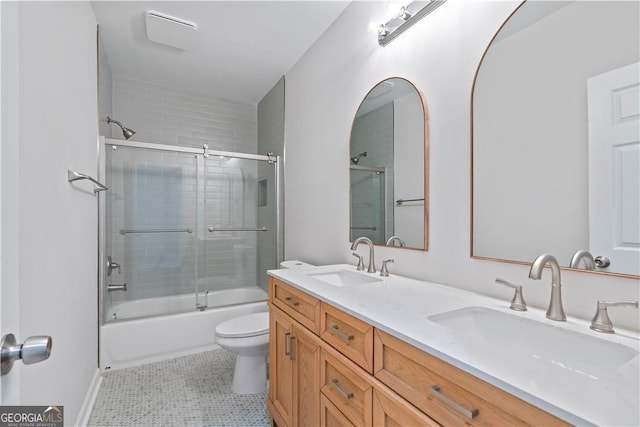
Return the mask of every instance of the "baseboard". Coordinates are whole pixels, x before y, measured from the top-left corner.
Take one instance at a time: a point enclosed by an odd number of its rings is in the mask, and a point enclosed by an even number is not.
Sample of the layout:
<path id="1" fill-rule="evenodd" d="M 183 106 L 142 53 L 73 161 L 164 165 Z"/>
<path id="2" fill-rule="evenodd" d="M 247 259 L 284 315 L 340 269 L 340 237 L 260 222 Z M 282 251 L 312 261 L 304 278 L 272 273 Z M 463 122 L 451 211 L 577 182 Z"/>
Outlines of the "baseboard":
<path id="1" fill-rule="evenodd" d="M 102 377 L 99 369 L 96 369 L 93 378 L 89 387 L 82 405 L 77 419 L 74 425 L 77 426 L 87 426 L 90 418 L 93 407 L 97 398 L 101 383 L 103 378 Z"/>

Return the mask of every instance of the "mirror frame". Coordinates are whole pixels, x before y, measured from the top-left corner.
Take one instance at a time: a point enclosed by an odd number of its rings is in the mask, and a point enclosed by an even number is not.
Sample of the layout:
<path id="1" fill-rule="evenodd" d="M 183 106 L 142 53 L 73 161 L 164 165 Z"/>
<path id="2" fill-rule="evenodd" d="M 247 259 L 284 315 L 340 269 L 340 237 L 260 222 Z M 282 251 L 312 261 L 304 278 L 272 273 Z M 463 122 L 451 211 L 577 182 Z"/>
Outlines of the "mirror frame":
<path id="1" fill-rule="evenodd" d="M 375 246 L 407 250 L 421 251 L 426 252 L 429 247 L 429 179 L 429 120 L 426 100 L 424 95 L 413 82 L 406 78 L 395 76 L 391 76 L 379 81 L 370 88 L 362 99 L 354 113 L 351 126 L 349 130 L 349 147 L 346 162 L 348 169 L 351 164 L 350 159 L 351 135 L 358 112 L 372 91 L 379 85 L 385 81 L 393 79 L 400 79 L 411 85 L 420 99 L 423 110 L 424 128 L 424 161 L 423 166 L 424 184 L 424 210 L 423 214 L 424 218 L 424 244 L 422 248 L 412 247 L 388 246 L 384 244 L 374 244 Z M 351 183 L 350 185 L 351 178 L 349 178 L 349 219 L 348 242 L 354 242 L 351 238 Z"/>
<path id="2" fill-rule="evenodd" d="M 475 88 L 480 69 L 488 52 L 496 38 L 510 19 L 518 12 L 523 5 L 527 3 L 527 0 L 523 0 L 509 15 L 499 27 L 489 42 L 482 55 L 474 75 L 471 91 L 470 104 L 470 203 L 470 258 L 480 260 L 522 265 L 531 265 L 531 262 L 474 255 L 473 237 L 474 235 L 474 140 L 474 102 Z M 625 278 L 637 280 L 640 276 L 614 272 L 590 270 L 560 266 L 561 270 Z"/>

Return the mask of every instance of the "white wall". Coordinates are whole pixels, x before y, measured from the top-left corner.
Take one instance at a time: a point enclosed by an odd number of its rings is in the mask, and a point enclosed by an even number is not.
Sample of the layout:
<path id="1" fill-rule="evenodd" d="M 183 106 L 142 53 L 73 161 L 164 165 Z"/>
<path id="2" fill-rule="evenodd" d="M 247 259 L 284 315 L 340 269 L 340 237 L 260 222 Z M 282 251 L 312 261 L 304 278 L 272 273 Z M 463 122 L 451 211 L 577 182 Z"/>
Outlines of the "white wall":
<path id="1" fill-rule="evenodd" d="M 383 2 L 353 2 L 287 75 L 285 140 L 287 156 L 285 179 L 287 194 L 285 202 L 286 258 L 295 258 L 318 264 L 323 263 L 353 262 L 348 243 L 349 211 L 348 173 L 349 135 L 353 116 L 368 90 L 378 82 L 392 76 L 406 77 L 424 93 L 429 114 L 430 148 L 430 209 L 429 252 L 376 247 L 376 259 L 396 258 L 390 272 L 442 283 L 502 298 L 507 304 L 512 292 L 493 283 L 497 276 L 524 284 L 525 299 L 531 306 L 547 307 L 550 291 L 550 273 L 545 273 L 542 281 L 529 280 L 527 266 L 470 259 L 470 100 L 473 77 L 482 54 L 495 32 L 519 3 L 450 0 L 383 49 L 377 45 L 375 33 L 368 31 L 370 20 L 384 21 L 387 5 Z M 597 299 L 640 299 L 640 288 L 638 280 L 562 271 L 564 308 L 569 317 L 591 318 L 594 314 Z M 639 311 L 620 309 L 611 314 L 616 324 L 639 330 Z"/>
<path id="2" fill-rule="evenodd" d="M 13 107 L 17 112 L 13 137 L 18 139 L 14 152 L 9 153 L 15 161 L 16 179 L 9 182 L 3 181 L 3 199 L 6 189 L 17 192 L 17 204 L 10 212 L 17 211 L 18 218 L 13 223 L 17 230 L 19 246 L 14 248 L 17 266 L 20 329 L 15 332 L 20 341 L 31 335 L 52 335 L 53 348 L 50 360 L 31 366 L 19 366 L 20 390 L 14 403 L 25 405 L 64 405 L 67 425 L 74 423 L 97 368 L 97 259 L 95 249 L 97 245 L 97 200 L 89 183 L 68 184 L 67 168 L 95 176 L 97 171 L 96 23 L 90 5 L 85 2 L 19 2 L 17 7 L 13 29 L 8 35 L 3 25 L 3 44 L 9 41 L 18 47 L 17 63 L 10 64 L 18 69 L 13 81 L 3 80 L 3 96 L 5 84 L 17 90 Z"/>

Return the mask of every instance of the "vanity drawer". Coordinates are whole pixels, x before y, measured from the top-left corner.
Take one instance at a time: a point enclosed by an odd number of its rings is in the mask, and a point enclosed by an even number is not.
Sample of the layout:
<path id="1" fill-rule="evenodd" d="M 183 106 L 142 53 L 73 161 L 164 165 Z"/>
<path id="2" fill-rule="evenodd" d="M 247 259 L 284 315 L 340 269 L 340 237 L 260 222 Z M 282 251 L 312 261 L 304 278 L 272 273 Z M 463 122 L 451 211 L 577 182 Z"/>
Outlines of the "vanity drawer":
<path id="1" fill-rule="evenodd" d="M 374 340 L 374 375 L 393 390 L 442 425 L 459 425 L 464 424 L 476 426 L 516 425 L 543 425 L 548 426 L 569 425 L 563 421 L 457 368 L 382 331 L 376 330 Z"/>
<path id="2" fill-rule="evenodd" d="M 372 426 L 372 395 L 373 387 L 366 374 L 358 367 L 344 358 L 332 349 L 323 347 L 321 353 L 321 391 L 354 426 Z"/>
<path id="3" fill-rule="evenodd" d="M 273 304 L 282 310 L 317 335 L 319 334 L 320 326 L 320 301 L 317 299 L 297 289 L 274 278 L 270 278 L 270 298 Z"/>
<path id="4" fill-rule="evenodd" d="M 320 406 L 321 410 L 320 421 L 320 427 L 355 427 L 337 408 L 336 406 L 331 403 L 326 396 L 321 394 L 320 399 Z"/>
<path id="5" fill-rule="evenodd" d="M 373 374 L 373 327 L 370 325 L 325 303 L 321 303 L 321 311 L 320 334 L 321 338 L 368 372 Z"/>
<path id="6" fill-rule="evenodd" d="M 387 387 L 375 385 L 373 395 L 373 425 L 379 427 L 406 426 L 419 427 L 417 426 L 440 427 L 440 425 L 393 392 L 385 388 Z"/>

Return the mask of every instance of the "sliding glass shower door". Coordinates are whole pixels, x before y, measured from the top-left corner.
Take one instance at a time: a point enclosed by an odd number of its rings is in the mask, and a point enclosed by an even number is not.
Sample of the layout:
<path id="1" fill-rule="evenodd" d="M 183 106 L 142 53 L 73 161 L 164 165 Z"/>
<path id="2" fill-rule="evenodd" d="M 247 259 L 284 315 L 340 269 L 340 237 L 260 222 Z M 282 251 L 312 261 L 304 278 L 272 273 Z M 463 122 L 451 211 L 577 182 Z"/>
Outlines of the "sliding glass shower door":
<path id="1" fill-rule="evenodd" d="M 224 156 L 209 156 L 203 159 L 202 178 L 202 205 L 200 210 L 202 222 L 198 268 L 198 302 L 202 305 L 220 304 L 219 298 L 224 298 L 224 290 L 251 287 L 257 283 L 263 289 L 268 290 L 267 276 L 263 273 L 268 269 L 277 268 L 277 262 L 275 250 L 277 236 L 276 181 L 276 164 L 267 161 Z"/>
<path id="2" fill-rule="evenodd" d="M 107 321 L 135 317 L 183 312 L 236 303 L 228 298 L 231 289 L 244 294 L 243 302 L 262 300 L 268 288 L 265 270 L 278 267 L 278 226 L 277 163 L 275 158 L 250 154 L 219 152 L 210 155 L 208 150 L 123 141 L 104 145 L 104 179 L 109 190 L 104 193 L 104 209 L 102 233 L 102 248 L 104 263 L 101 273 L 103 319 Z"/>

